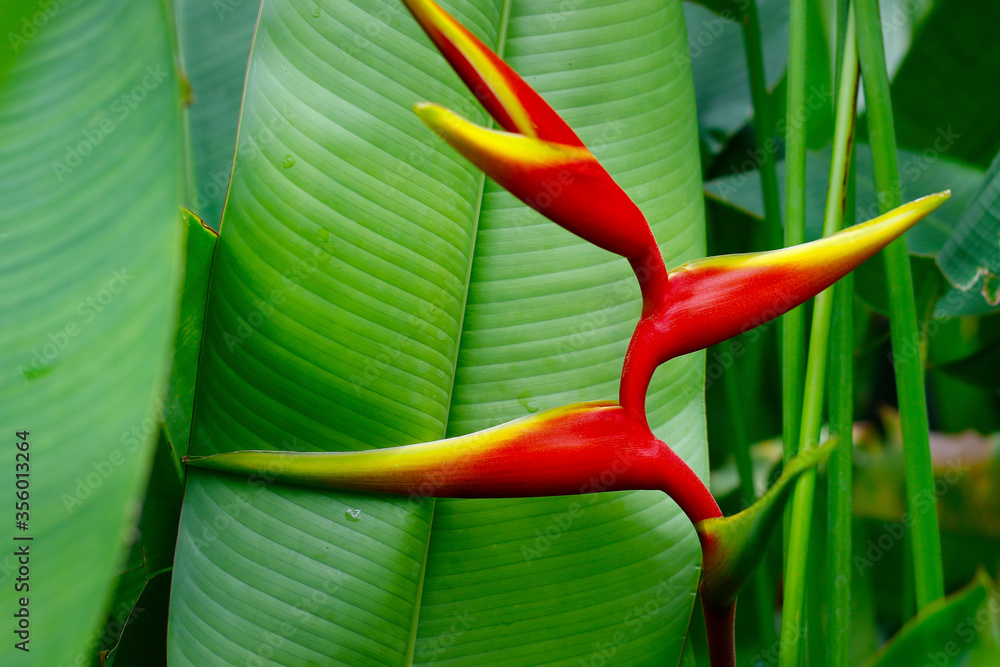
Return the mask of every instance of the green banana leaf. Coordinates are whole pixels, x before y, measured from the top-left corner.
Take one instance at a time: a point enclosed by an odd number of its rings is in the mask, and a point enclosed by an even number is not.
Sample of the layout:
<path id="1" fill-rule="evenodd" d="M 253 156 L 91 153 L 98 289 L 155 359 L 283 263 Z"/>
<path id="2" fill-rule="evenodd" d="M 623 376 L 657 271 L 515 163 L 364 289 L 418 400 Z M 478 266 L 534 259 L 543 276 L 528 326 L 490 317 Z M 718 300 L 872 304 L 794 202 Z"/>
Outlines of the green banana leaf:
<path id="1" fill-rule="evenodd" d="M 232 184 L 213 265 L 190 448 L 196 454 L 243 449 L 351 450 L 424 441 L 471 431 L 573 400 L 615 398 L 622 356 L 639 311 L 638 290 L 625 261 L 600 251 L 529 211 L 453 153 L 408 111 L 414 101 L 438 101 L 483 124 L 485 117 L 399 2 L 299 2 L 268 0 L 263 4 L 251 56 Z M 700 572 L 694 529 L 669 499 L 651 492 L 513 501 L 449 501 L 330 493 L 190 470 L 174 568 L 168 642 L 171 665 L 595 664 L 610 659 L 630 665 L 678 663 Z M 670 264 L 704 253 L 704 229 L 694 96 L 680 1 L 631 0 L 614 4 L 482 0 L 445 3 L 448 10 L 499 51 L 560 111 L 646 212 Z M 702 355 L 674 361 L 657 374 L 649 399 L 652 426 L 703 475 L 707 475 Z"/>
<path id="2" fill-rule="evenodd" d="M 986 175 L 982 187 L 964 213 L 953 232 L 936 257 L 939 267 L 952 284 L 964 291 L 975 291 L 992 307 L 1000 305 L 1000 155 L 997 155 Z"/>
<path id="3" fill-rule="evenodd" d="M 916 19 L 912 44 L 893 79 L 891 88 L 895 128 L 899 145 L 918 153 L 927 151 L 928 155 L 946 154 L 949 159 L 966 161 L 985 170 L 1000 148 L 1000 125 L 995 110 L 1000 100 L 1000 88 L 983 82 L 993 81 L 1000 66 L 1000 50 L 986 47 L 993 44 L 995 26 L 1000 19 L 1000 3 L 970 3 L 963 0 L 937 0 L 931 3 L 907 2 L 883 13 L 883 23 L 890 34 L 899 26 Z"/>
<path id="4" fill-rule="evenodd" d="M 88 3 L 54 3 L 17 50 L 0 80 L 0 225 L 0 314 L 0 419 L 10 455 L 7 471 L 13 489 L 15 432 L 27 432 L 30 475 L 28 530 L 16 530 L 11 516 L 2 558 L 0 603 L 8 620 L 6 639 L 0 647 L 0 664 L 88 664 L 100 634 L 113 579 L 122 569 L 154 447 L 173 325 L 180 257 L 181 103 L 165 5 L 155 0 L 96 0 Z M 9 534 L 31 537 L 28 589 L 15 590 L 18 566 Z M 11 615 L 21 609 L 21 597 L 28 599 L 30 634 L 27 655 L 15 647 Z"/>

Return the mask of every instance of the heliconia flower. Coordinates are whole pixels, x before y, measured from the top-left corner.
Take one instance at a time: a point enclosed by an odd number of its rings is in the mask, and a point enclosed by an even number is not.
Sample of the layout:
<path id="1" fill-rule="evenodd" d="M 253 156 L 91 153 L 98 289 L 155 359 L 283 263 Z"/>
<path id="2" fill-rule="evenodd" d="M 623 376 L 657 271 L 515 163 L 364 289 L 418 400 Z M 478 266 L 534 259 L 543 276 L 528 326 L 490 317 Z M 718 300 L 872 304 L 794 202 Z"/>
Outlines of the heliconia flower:
<path id="1" fill-rule="evenodd" d="M 417 21 L 502 130 L 482 128 L 438 105 L 422 102 L 414 107 L 419 117 L 452 147 L 523 202 L 570 231 L 604 249 L 626 257 L 639 277 L 645 300 L 656 300 L 666 276 L 660 252 L 648 223 L 641 211 L 594 157 L 564 120 L 512 69 L 461 24 L 431 0 L 403 0 Z"/>
<path id="2" fill-rule="evenodd" d="M 950 195 L 950 190 L 915 200 L 874 219 L 812 242 L 773 251 L 711 257 L 686 263 L 668 272 L 667 285 L 660 302 L 644 311 L 631 340 L 624 364 L 619 401 L 633 417 L 644 418 L 646 393 L 654 370 L 669 359 L 708 347 L 756 327 L 805 302 L 862 264 L 942 204 Z"/>

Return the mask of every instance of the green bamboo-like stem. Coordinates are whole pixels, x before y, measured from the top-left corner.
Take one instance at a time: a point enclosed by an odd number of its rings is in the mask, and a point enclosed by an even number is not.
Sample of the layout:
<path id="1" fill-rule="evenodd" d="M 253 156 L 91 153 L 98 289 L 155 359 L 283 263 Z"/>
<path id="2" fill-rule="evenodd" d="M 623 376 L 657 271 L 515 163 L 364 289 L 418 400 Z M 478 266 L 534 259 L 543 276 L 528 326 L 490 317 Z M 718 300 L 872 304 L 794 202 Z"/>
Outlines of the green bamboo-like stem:
<path id="1" fill-rule="evenodd" d="M 791 0 L 789 22 L 789 51 L 787 71 L 787 116 L 790 120 L 787 124 L 785 159 L 786 173 L 784 241 L 786 247 L 802 243 L 805 239 L 806 144 L 807 136 L 804 121 L 807 114 L 806 83 L 807 39 L 807 0 Z M 803 355 L 805 336 L 804 310 L 801 306 L 788 311 L 781 320 L 782 438 L 784 464 L 788 463 L 798 450 L 798 438 L 801 420 Z M 787 561 L 791 512 L 786 510 L 783 534 L 783 555 Z"/>
<path id="2" fill-rule="evenodd" d="M 743 33 L 753 109 L 753 124 L 757 154 L 757 164 L 761 179 L 765 223 L 769 249 L 774 249 L 783 246 L 781 203 L 778 185 L 775 128 L 765 70 L 761 28 L 756 0 L 749 0 L 743 19 Z"/>
<path id="3" fill-rule="evenodd" d="M 785 572 L 785 592 L 782 617 L 780 666 L 785 667 L 798 667 L 802 636 L 807 576 L 807 560 L 816 482 L 814 470 L 805 473 L 797 483 L 792 502 L 788 555 Z M 831 170 L 824 221 L 824 235 L 834 234 L 842 224 L 847 178 L 852 144 L 858 82 L 857 50 L 851 46 L 855 43 L 855 25 L 852 14 L 848 19 L 837 104 Z M 833 291 L 828 289 L 816 297 L 813 314 L 805 382 L 805 396 L 799 441 L 800 451 L 809 451 L 818 445 L 822 417 L 830 327 L 833 309 Z"/>
<path id="4" fill-rule="evenodd" d="M 736 366 L 732 366 L 728 371 L 724 381 L 728 410 L 732 424 L 734 439 L 734 456 L 739 476 L 741 498 L 745 507 L 749 507 L 757 498 L 754 482 L 752 460 L 750 454 L 750 443 L 739 383 L 739 374 Z M 756 604 L 755 614 L 764 646 L 772 646 L 777 638 L 774 623 L 774 598 L 771 577 L 763 560 L 752 576 L 753 597 Z"/>
<path id="5" fill-rule="evenodd" d="M 825 663 L 831 667 L 849 667 L 851 655 L 852 618 L 851 609 L 852 548 L 853 412 L 854 387 L 853 366 L 854 318 L 854 276 L 850 273 L 834 287 L 833 318 L 831 324 L 829 388 L 828 408 L 830 435 L 840 443 L 831 455 L 827 472 L 827 572 L 825 593 L 827 610 L 827 653 Z M 841 63 L 846 45 L 846 27 L 851 14 L 850 0 L 837 0 L 837 61 Z M 855 168 L 853 157 L 848 166 L 843 225 L 848 228 L 855 223 Z M 840 71 L 837 81 L 843 76 Z"/>
<path id="6" fill-rule="evenodd" d="M 827 555 L 828 561 L 827 587 L 828 627 L 828 649 L 827 664 L 831 667 L 846 667 L 850 664 L 852 547 L 852 503 L 853 350 L 853 317 L 854 295 L 853 274 L 849 274 L 834 287 L 834 299 L 830 354 L 829 415 L 831 436 L 837 439 L 839 443 L 829 459 L 827 479 L 828 497 L 827 503 L 828 529 Z M 853 223 L 854 196 L 852 163 L 848 184 L 847 202 L 845 208 L 845 227 Z"/>
<path id="7" fill-rule="evenodd" d="M 929 443 L 928 420 L 916 309 L 906 239 L 901 237 L 883 251 L 888 283 L 890 324 L 895 375 L 903 441 L 906 490 L 908 510 L 912 518 L 912 538 L 917 608 L 921 609 L 944 594 L 941 552 Z M 876 188 L 880 210 L 889 210 L 902 201 L 888 78 L 886 68 L 878 0 L 857 0 L 858 46 L 864 81 Z"/>

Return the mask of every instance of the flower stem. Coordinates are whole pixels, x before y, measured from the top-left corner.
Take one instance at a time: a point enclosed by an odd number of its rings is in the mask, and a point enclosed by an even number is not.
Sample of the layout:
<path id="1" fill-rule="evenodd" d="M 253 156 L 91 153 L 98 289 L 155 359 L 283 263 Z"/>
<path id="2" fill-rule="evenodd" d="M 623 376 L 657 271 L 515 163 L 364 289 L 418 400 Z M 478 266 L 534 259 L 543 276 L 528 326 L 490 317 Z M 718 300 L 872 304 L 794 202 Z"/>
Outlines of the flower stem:
<path id="1" fill-rule="evenodd" d="M 925 400 L 923 365 L 912 281 L 906 239 L 902 236 L 885 249 L 884 254 L 889 292 L 889 308 L 893 358 L 904 448 L 904 463 L 908 511 L 912 517 L 912 538 L 917 608 L 921 609 L 944 594 L 941 552 L 929 443 L 927 406 Z M 901 201 L 901 193 L 889 86 L 877 0 L 857 0 L 858 45 L 864 80 L 876 187 L 880 209 L 889 210 Z"/>
<path id="2" fill-rule="evenodd" d="M 797 483 L 791 509 L 791 521 L 785 577 L 785 592 L 782 617 L 780 666 L 797 667 L 803 631 L 804 606 L 807 578 L 807 560 L 816 482 L 815 470 L 804 473 Z M 834 234 L 843 222 L 846 185 L 852 145 L 858 83 L 858 65 L 854 22 L 852 14 L 848 19 L 837 102 L 832 161 L 824 222 L 824 235 Z M 833 292 L 829 289 L 817 296 L 814 307 L 806 373 L 805 396 L 799 441 L 800 451 L 809 451 L 818 445 L 822 415 L 831 320 L 833 309 Z"/>

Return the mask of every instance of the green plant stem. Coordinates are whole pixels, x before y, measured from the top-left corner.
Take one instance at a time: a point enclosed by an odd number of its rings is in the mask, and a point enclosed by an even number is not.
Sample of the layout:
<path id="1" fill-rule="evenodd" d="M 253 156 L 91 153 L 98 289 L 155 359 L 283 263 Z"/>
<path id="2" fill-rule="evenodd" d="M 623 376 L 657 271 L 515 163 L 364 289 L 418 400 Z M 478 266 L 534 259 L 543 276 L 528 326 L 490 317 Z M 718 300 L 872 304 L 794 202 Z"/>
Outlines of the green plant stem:
<path id="1" fill-rule="evenodd" d="M 770 250 L 783 246 L 782 231 L 781 204 L 777 172 L 777 142 L 774 136 L 775 126 L 767 84 L 759 16 L 756 0 L 749 0 L 743 19 L 743 33 L 753 109 L 753 125 L 756 145 L 758 150 L 757 161 L 761 182 L 766 232 Z"/>
<path id="2" fill-rule="evenodd" d="M 807 114 L 806 85 L 807 36 L 807 0 L 791 0 L 789 23 L 789 51 L 787 73 L 787 116 L 790 120 L 787 124 L 785 159 L 786 173 L 784 243 L 786 247 L 802 243 L 805 239 L 806 143 L 805 119 Z M 802 405 L 802 377 L 805 334 L 804 311 L 802 306 L 789 310 L 781 319 L 782 432 L 783 460 L 786 465 L 797 451 Z M 783 537 L 783 556 L 787 561 L 791 513 L 788 509 L 785 514 Z"/>
<path id="3" fill-rule="evenodd" d="M 741 497 L 745 507 L 749 507 L 757 498 L 754 482 L 753 467 L 750 451 L 750 443 L 741 393 L 737 365 L 728 370 L 724 383 L 729 413 L 731 418 L 734 438 L 734 456 L 739 476 Z M 752 579 L 753 595 L 756 606 L 755 613 L 763 645 L 768 647 L 773 645 L 777 638 L 774 623 L 774 597 L 772 584 L 765 560 L 755 570 Z"/>
<path id="4" fill-rule="evenodd" d="M 929 442 L 927 407 L 925 400 L 923 363 L 906 238 L 901 237 L 883 251 L 889 291 L 889 308 L 893 358 L 904 450 L 904 464 L 908 511 L 912 519 L 912 540 L 917 608 L 921 609 L 944 594 L 941 552 Z M 888 77 L 886 69 L 878 0 L 857 0 L 858 46 L 865 85 L 869 134 L 871 142 L 875 181 L 880 210 L 887 211 L 902 203 Z"/>
<path id="5" fill-rule="evenodd" d="M 785 577 L 785 593 L 782 618 L 780 666 L 798 667 L 803 628 L 804 607 L 807 577 L 807 560 L 816 482 L 815 470 L 811 470 L 803 475 L 797 483 L 791 509 L 791 521 Z M 847 176 L 852 144 L 858 84 L 858 65 L 853 16 L 849 16 L 847 26 L 837 103 L 832 162 L 824 221 L 824 235 L 834 234 L 840 227 L 843 219 Z M 833 291 L 828 289 L 816 297 L 813 314 L 805 382 L 805 397 L 799 438 L 800 452 L 812 449 L 818 445 L 822 416 L 830 331 L 833 308 Z"/>
<path id="6" fill-rule="evenodd" d="M 851 637 L 852 517 L 853 431 L 853 343 L 854 275 L 849 274 L 834 287 L 833 315 L 830 354 L 829 411 L 830 433 L 839 443 L 828 461 L 827 487 L 828 491 L 827 508 L 828 524 L 827 553 L 828 563 L 827 594 L 828 624 L 827 628 L 828 648 L 827 664 L 831 667 L 847 667 L 850 663 Z M 844 220 L 844 227 L 854 224 L 853 160 L 850 169 Z"/>
<path id="7" fill-rule="evenodd" d="M 854 277 L 852 272 L 834 287 L 833 319 L 831 324 L 830 372 L 828 408 L 831 437 L 839 442 L 828 461 L 827 480 L 827 559 L 828 575 L 826 579 L 827 632 L 827 650 L 826 663 L 831 667 L 850 667 L 852 637 L 851 588 L 852 570 L 853 410 L 854 386 L 853 368 L 854 326 Z M 849 161 L 843 225 L 850 228 L 855 222 L 855 167 L 853 158 Z M 852 11 L 849 0 L 838 0 L 837 7 L 838 43 L 837 58 L 841 63 L 846 43 L 846 27 Z"/>

